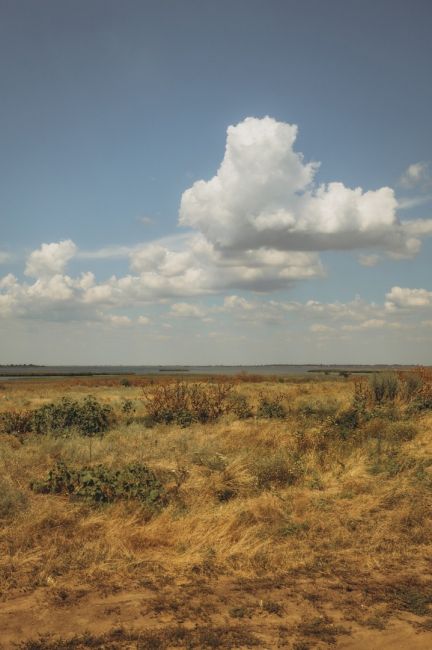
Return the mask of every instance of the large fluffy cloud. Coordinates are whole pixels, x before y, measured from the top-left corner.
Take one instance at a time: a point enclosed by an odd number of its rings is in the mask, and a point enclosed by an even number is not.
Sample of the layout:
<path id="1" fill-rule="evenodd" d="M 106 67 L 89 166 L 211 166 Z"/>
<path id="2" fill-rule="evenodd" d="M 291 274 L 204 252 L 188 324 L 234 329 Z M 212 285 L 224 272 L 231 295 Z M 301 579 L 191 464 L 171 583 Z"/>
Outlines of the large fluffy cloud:
<path id="1" fill-rule="evenodd" d="M 284 251 L 307 251 L 380 248 L 400 256 L 410 256 L 418 251 L 420 243 L 412 234 L 406 224 L 400 222 L 396 214 L 397 204 L 393 189 L 386 187 L 364 192 L 361 188 L 349 189 L 339 182 L 319 185 L 313 184 L 318 163 L 305 163 L 302 155 L 293 150 L 298 127 L 266 117 L 262 119 L 248 118 L 239 124 L 228 128 L 225 155 L 216 175 L 208 181 L 200 180 L 183 193 L 180 210 L 180 224 L 200 230 L 219 250 L 253 250 L 263 246 Z M 432 223 L 425 222 L 423 234 L 432 230 Z"/>

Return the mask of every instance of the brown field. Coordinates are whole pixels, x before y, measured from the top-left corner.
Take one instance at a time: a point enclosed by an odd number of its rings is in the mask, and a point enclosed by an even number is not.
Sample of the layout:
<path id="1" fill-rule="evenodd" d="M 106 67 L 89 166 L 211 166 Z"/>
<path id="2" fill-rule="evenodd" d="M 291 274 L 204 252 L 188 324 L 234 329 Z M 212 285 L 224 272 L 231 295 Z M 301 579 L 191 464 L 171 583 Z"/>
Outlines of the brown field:
<path id="1" fill-rule="evenodd" d="M 147 649 L 190 648 L 385 649 L 424 650 L 432 648 L 432 440 L 431 377 L 425 370 L 416 381 L 399 376 L 396 394 L 376 400 L 365 379 L 336 377 L 275 379 L 251 378 L 219 379 L 217 384 L 199 378 L 202 391 L 231 389 L 221 402 L 221 416 L 202 423 L 184 416 L 167 425 L 150 419 L 151 404 L 161 398 L 159 384 L 146 379 L 122 381 L 111 377 L 10 381 L 0 384 L 0 413 L 23 416 L 64 396 L 82 401 L 89 394 L 112 409 L 110 425 L 106 433 L 88 438 L 75 430 L 42 432 L 5 430 L 0 435 L 0 647 L 28 649 L 135 648 Z M 117 470 L 135 462 L 150 467 L 162 487 L 158 504 L 127 497 L 103 504 L 65 492 L 41 493 L 30 488 L 32 481 L 42 481 L 60 460 L 70 468 L 105 466 Z M 158 381 L 169 389 L 175 380 L 165 376 Z"/>

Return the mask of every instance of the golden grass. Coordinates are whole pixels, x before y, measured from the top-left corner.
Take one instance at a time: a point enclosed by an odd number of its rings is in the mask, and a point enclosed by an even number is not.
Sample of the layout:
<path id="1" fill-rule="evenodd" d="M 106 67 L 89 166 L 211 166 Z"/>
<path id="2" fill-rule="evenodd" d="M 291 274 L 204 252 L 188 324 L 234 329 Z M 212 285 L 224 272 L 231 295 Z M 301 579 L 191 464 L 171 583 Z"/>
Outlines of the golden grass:
<path id="1" fill-rule="evenodd" d="M 355 441 L 325 438 L 326 416 L 303 414 L 305 403 L 322 406 L 331 402 L 335 410 L 348 407 L 354 389 L 351 381 L 336 380 L 304 383 L 238 382 L 236 389 L 256 406 L 262 394 L 269 396 L 283 393 L 289 414 L 285 420 L 238 420 L 230 413 L 216 423 L 186 427 L 159 425 L 147 429 L 139 421 L 128 426 L 122 421 L 104 436 L 93 440 L 92 462 L 118 466 L 137 461 L 146 463 L 162 477 L 170 498 L 168 506 L 156 514 L 132 501 L 96 506 L 53 495 L 34 494 L 29 488 L 30 480 L 42 478 L 59 459 L 78 467 L 89 462 L 89 441 L 81 437 L 58 438 L 29 435 L 20 441 L 10 435 L 0 436 L 0 477 L 25 498 L 10 506 L 10 512 L 0 519 L 0 590 L 2 599 L 45 586 L 77 585 L 85 589 L 104 591 L 137 587 L 150 577 L 228 576 L 242 580 L 268 576 L 300 576 L 313 579 L 336 578 L 357 585 L 367 594 L 375 588 L 375 605 L 386 601 L 376 585 L 392 583 L 406 571 L 417 577 L 419 590 L 432 553 L 432 448 L 430 412 L 410 417 L 418 432 L 411 441 L 378 440 L 376 432 L 388 426 L 384 415 L 366 439 Z M 1 409 L 34 407 L 65 394 L 78 398 L 90 393 L 115 407 L 120 419 L 123 399 L 135 400 L 138 419 L 144 412 L 139 385 L 128 388 L 92 382 L 45 381 L 10 382 L 2 392 Z M 256 479 L 262 462 L 269 458 L 279 462 L 301 462 L 302 475 L 292 484 L 269 480 L 264 486 Z"/>

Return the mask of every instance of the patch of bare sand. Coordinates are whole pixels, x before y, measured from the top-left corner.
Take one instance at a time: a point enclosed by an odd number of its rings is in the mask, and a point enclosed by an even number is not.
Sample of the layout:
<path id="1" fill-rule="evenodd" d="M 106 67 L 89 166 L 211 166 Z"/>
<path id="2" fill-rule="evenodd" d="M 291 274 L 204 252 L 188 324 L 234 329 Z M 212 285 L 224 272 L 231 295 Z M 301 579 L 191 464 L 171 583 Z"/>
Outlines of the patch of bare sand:
<path id="1" fill-rule="evenodd" d="M 285 648 L 293 650 L 318 650 L 331 647 L 343 650 L 430 650 L 432 646 L 432 631 L 422 624 L 423 618 L 404 611 L 383 621 L 372 617 L 366 611 L 360 615 L 355 610 L 363 607 L 360 594 L 350 593 L 349 607 L 343 598 L 338 602 L 333 585 L 328 581 L 318 585 L 312 581 L 291 581 L 286 578 L 231 579 L 224 577 L 217 579 L 198 578 L 187 581 L 169 581 L 163 585 L 149 582 L 138 589 L 108 593 L 97 593 L 77 587 L 55 585 L 0 603 L 0 647 L 4 650 L 20 647 L 36 649 L 133 648 L 155 648 L 160 649 L 181 648 Z M 29 645 L 31 639 L 40 645 Z"/>

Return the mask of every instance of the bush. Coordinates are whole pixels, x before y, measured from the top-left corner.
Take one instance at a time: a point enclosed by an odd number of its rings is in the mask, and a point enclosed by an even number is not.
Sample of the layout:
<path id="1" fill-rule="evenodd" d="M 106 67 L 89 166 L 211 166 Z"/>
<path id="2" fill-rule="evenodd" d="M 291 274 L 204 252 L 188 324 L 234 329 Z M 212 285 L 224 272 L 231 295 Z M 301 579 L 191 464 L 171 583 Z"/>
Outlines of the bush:
<path id="1" fill-rule="evenodd" d="M 58 402 L 44 405 L 33 412 L 31 430 L 39 434 L 56 433 L 64 433 L 74 429 L 78 430 L 83 436 L 91 436 L 102 433 L 108 429 L 113 419 L 113 410 L 111 406 L 99 403 L 93 396 L 88 396 L 81 402 L 64 397 Z"/>
<path id="2" fill-rule="evenodd" d="M 273 419 L 282 419 L 286 417 L 286 410 L 281 402 L 282 402 L 283 396 L 277 396 L 276 398 L 270 399 L 268 397 L 262 396 L 258 407 L 257 416 L 262 418 Z"/>
<path id="3" fill-rule="evenodd" d="M 301 402 L 298 406 L 298 412 L 302 415 L 308 417 L 314 417 L 323 418 L 331 416 L 335 414 L 338 408 L 338 403 L 334 400 L 330 400 L 326 401 L 305 401 Z"/>
<path id="4" fill-rule="evenodd" d="M 163 488 L 153 472 L 147 466 L 139 464 L 128 465 L 118 470 L 112 469 L 102 465 L 91 467 L 86 466 L 80 469 L 70 469 L 63 463 L 59 463 L 50 471 L 46 480 L 31 482 L 31 489 L 39 493 L 68 495 L 74 498 L 88 500 L 97 503 L 107 503 L 119 500 L 128 500 L 133 499 L 151 505 L 163 504 Z"/>
<path id="5" fill-rule="evenodd" d="M 146 404 L 147 415 L 153 422 L 169 424 L 174 423 L 187 426 L 194 422 L 206 423 L 217 420 L 220 416 L 228 410 L 228 400 L 233 385 L 222 383 L 213 384 L 189 383 L 179 381 L 171 384 L 157 384 L 145 388 L 143 398 Z"/>
<path id="6" fill-rule="evenodd" d="M 0 481 L 0 519 L 3 518 L 11 517 L 24 508 L 27 503 L 27 499 L 24 493 L 14 487 L 12 483 L 2 478 Z"/>
<path id="7" fill-rule="evenodd" d="M 370 378 L 369 383 L 371 391 L 371 395 L 373 402 L 380 404 L 386 402 L 391 402 L 395 400 L 400 390 L 400 385 L 398 377 L 396 373 L 374 373 Z"/>
<path id="8" fill-rule="evenodd" d="M 248 402 L 246 397 L 241 394 L 235 393 L 230 396 L 229 407 L 229 411 L 233 413 L 238 419 L 248 419 L 253 417 L 253 412 Z"/>
<path id="9" fill-rule="evenodd" d="M 293 458 L 288 457 L 284 455 L 276 454 L 277 455 L 264 456 L 255 463 L 254 472 L 257 482 L 259 488 L 264 489 L 273 486 L 287 486 L 295 484 L 303 474 L 304 470 L 300 461 Z"/>
<path id="10" fill-rule="evenodd" d="M 7 411 L 0 414 L 0 431 L 7 434 L 25 434 L 32 430 L 32 411 L 27 410 L 21 411 L 17 411 Z"/>
<path id="11" fill-rule="evenodd" d="M 399 441 L 409 441 L 413 439 L 417 434 L 417 429 L 415 425 L 409 423 L 403 422 L 392 422 L 388 424 L 386 429 L 385 434 L 386 439 L 390 440 Z"/>

